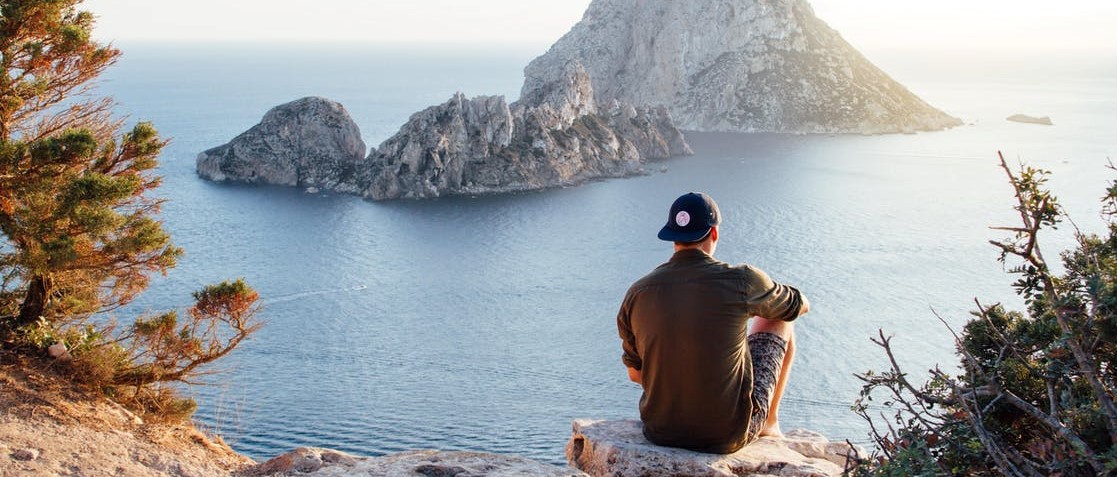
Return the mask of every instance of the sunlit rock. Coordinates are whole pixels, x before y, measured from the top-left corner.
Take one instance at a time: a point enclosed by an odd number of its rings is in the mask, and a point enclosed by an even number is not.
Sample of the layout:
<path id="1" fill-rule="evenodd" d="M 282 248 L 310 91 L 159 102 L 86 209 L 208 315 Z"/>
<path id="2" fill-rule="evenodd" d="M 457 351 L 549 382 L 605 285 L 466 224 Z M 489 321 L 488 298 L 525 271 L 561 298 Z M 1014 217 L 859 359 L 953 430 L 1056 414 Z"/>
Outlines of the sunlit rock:
<path id="1" fill-rule="evenodd" d="M 544 54 L 530 63 L 525 70 L 524 96 L 561 74 L 566 63 L 577 59 L 585 68 L 594 84 L 594 93 L 599 104 L 615 100 L 636 105 L 665 106 L 681 129 L 703 131 L 823 133 L 883 133 L 941 129 L 961 125 L 960 121 L 928 105 L 867 60 L 815 14 L 806 0 L 720 0 L 698 1 L 651 0 L 593 0 L 581 21 Z"/>
<path id="2" fill-rule="evenodd" d="M 401 130 L 369 155 L 368 164 L 362 168 L 368 175 L 358 179 L 365 196 L 374 199 L 419 198 L 532 190 L 577 184 L 594 178 L 626 176 L 643 173 L 645 161 L 691 154 L 690 148 L 665 109 L 639 108 L 613 101 L 605 109 L 594 103 L 593 85 L 583 67 L 578 62 L 567 62 L 559 75 L 524 94 L 522 99 L 510 105 L 501 97 L 484 96 L 468 99 L 459 93 L 447 102 L 416 113 Z"/>
<path id="3" fill-rule="evenodd" d="M 735 453 L 726 455 L 710 454 L 653 445 L 643 436 L 641 422 L 633 420 L 605 421 L 575 420 L 573 427 L 573 434 L 565 450 L 569 464 L 595 477 L 606 476 L 625 476 L 662 477 L 675 476 L 702 477 L 728 477 L 758 475 L 774 475 L 790 477 L 836 477 L 842 475 L 848 458 L 853 455 L 854 449 L 847 444 L 830 442 L 819 434 L 808 431 L 791 431 L 783 438 L 763 437 Z"/>
<path id="4" fill-rule="evenodd" d="M 282 185 L 338 191 L 355 192 L 354 174 L 365 153 L 365 146 L 358 128 L 342 105 L 324 98 L 308 97 L 275 107 L 266 113 L 261 122 L 224 145 L 213 148 L 199 154 L 196 165 L 199 176 L 210 180 Z"/>

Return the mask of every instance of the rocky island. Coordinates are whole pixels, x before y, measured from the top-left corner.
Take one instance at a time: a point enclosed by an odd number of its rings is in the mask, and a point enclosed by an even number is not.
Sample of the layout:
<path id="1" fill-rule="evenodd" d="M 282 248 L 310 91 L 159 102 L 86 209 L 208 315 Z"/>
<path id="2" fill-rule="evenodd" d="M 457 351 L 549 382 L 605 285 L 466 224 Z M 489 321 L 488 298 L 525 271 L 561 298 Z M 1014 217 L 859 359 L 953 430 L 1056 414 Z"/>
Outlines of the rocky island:
<path id="1" fill-rule="evenodd" d="M 362 195 L 375 200 L 401 198 L 426 198 L 458 194 L 478 194 L 531 190 L 579 183 L 594 178 L 627 176 L 642 173 L 645 161 L 691 154 L 689 147 L 665 110 L 637 107 L 616 101 L 601 106 L 595 102 L 593 88 L 585 69 L 576 61 L 569 61 L 555 78 L 526 93 L 519 101 L 509 104 L 500 96 L 467 99 L 459 93 L 446 103 L 415 113 L 399 132 L 370 154 L 361 171 L 368 174 L 358 179 Z"/>
<path id="2" fill-rule="evenodd" d="M 364 146 L 357 127 L 341 105 L 323 98 L 305 98 L 272 109 L 260 123 L 227 144 L 202 152 L 197 159 L 197 174 L 208 180 L 284 185 L 355 194 L 374 200 L 502 193 L 571 185 L 593 179 L 643 174 L 649 161 L 691 154 L 681 129 L 699 131 L 874 134 L 935 130 L 961 125 L 960 121 L 928 105 L 868 61 L 815 15 L 806 0 L 719 0 L 707 2 L 679 2 L 664 0 L 593 0 L 582 20 L 547 52 L 527 65 L 520 99 L 509 104 L 501 95 L 467 98 L 459 93 L 446 102 L 415 113 L 397 133 L 361 158 Z"/>
<path id="3" fill-rule="evenodd" d="M 699 131 L 811 133 L 894 133 L 936 130 L 962 125 L 961 121 L 933 108 L 875 66 L 814 14 L 807 0 L 723 0 L 691 2 L 664 0 L 593 0 L 582 20 L 543 55 L 528 64 L 523 92 L 528 93 L 553 77 L 571 58 L 582 62 L 590 76 L 599 102 L 617 100 L 630 103 L 665 106 L 681 129 Z"/>
<path id="4" fill-rule="evenodd" d="M 261 122 L 224 145 L 213 148 L 199 155 L 196 165 L 200 177 L 215 181 L 231 181 L 352 191 L 353 177 L 364 156 L 366 146 L 361 137 L 359 129 L 341 104 L 323 98 L 309 97 L 278 106 L 266 113 Z"/>
<path id="5" fill-rule="evenodd" d="M 1053 125 L 1051 118 L 1047 116 L 1040 117 L 1023 114 L 1015 114 L 1006 118 L 1007 121 L 1030 124 L 1044 125 L 1049 126 Z"/>
<path id="6" fill-rule="evenodd" d="M 198 175 L 209 180 L 286 185 L 356 194 L 375 200 L 523 191 L 576 184 L 590 179 L 641 174 L 646 161 L 692 154 L 688 145 L 664 108 L 639 108 L 619 101 L 597 104 L 587 72 L 576 60 L 565 63 L 559 75 L 510 104 L 501 96 L 484 96 L 468 99 L 459 93 L 445 103 L 415 113 L 399 132 L 363 158 L 359 157 L 363 147 L 357 127 L 341 105 L 324 98 L 305 98 L 271 109 L 258 124 L 229 143 L 200 153 L 197 160 Z"/>

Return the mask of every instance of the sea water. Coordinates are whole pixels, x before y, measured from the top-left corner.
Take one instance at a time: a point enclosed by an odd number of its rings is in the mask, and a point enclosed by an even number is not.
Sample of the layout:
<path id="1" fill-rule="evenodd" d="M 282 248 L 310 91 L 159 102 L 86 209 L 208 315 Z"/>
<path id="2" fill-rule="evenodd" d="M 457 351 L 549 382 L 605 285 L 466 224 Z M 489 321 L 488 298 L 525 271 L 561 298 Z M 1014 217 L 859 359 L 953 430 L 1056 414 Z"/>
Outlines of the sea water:
<path id="1" fill-rule="evenodd" d="M 989 241 L 1005 235 L 987 227 L 1014 224 L 1013 195 L 995 155 L 1054 171 L 1051 184 L 1082 231 L 1102 231 L 1097 200 L 1114 173 L 1104 167 L 1117 150 L 1117 63 L 1112 58 L 980 59 L 906 54 L 877 58 L 883 67 L 928 102 L 964 120 L 967 125 L 945 132 L 879 136 L 687 134 L 696 155 L 651 165 L 649 175 L 524 194 L 376 203 L 345 195 L 311 194 L 292 188 L 214 184 L 196 177 L 195 155 L 250 128 L 270 107 L 311 94 L 343 102 L 371 147 L 390 137 L 411 114 L 461 91 L 468 96 L 500 94 L 517 99 L 524 65 L 542 49 L 332 45 L 181 45 L 123 44 L 125 57 L 103 77 L 97 92 L 115 96 L 129 123 L 150 119 L 171 142 L 161 158 L 165 226 L 188 255 L 118 318 L 191 305 L 190 291 L 221 280 L 243 277 L 261 293 L 265 327 L 218 365 L 207 384 L 186 390 L 200 402 L 197 421 L 252 457 L 263 459 L 298 446 L 324 446 L 366 455 L 425 448 L 489 451 L 559 462 L 574 418 L 637 418 L 638 387 L 626 380 L 614 316 L 627 285 L 669 257 L 672 247 L 654 238 L 674 197 L 688 191 L 706 191 L 718 200 L 724 215 L 718 258 L 760 266 L 775 279 L 801 288 L 813 305 L 797 326 L 799 351 L 781 414 L 784 429 L 807 427 L 835 439 L 866 443 L 867 426 L 849 410 L 861 386 L 854 373 L 885 367 L 884 354 L 868 340 L 885 330 L 907 370 L 920 377 L 937 363 L 954 370 L 950 330 L 964 323 L 975 301 L 1020 305 Z M 1065 226 L 1046 241 L 1049 259 L 1073 242 Z M 1013 113 L 1052 116 L 1052 127 L 1006 122 Z"/>

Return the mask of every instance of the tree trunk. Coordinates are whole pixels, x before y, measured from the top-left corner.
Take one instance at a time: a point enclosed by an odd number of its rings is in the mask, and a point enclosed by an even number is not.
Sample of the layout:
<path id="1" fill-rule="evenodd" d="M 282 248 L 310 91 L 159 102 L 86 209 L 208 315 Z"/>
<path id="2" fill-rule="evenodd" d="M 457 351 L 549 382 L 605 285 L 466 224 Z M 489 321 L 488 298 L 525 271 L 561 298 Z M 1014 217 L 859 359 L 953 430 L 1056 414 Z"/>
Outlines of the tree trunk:
<path id="1" fill-rule="evenodd" d="M 34 323 L 41 317 L 46 308 L 50 293 L 52 292 L 52 281 L 50 277 L 46 275 L 39 275 L 32 278 L 29 284 L 27 294 L 23 302 L 20 307 L 20 312 L 15 323 L 16 328 Z"/>

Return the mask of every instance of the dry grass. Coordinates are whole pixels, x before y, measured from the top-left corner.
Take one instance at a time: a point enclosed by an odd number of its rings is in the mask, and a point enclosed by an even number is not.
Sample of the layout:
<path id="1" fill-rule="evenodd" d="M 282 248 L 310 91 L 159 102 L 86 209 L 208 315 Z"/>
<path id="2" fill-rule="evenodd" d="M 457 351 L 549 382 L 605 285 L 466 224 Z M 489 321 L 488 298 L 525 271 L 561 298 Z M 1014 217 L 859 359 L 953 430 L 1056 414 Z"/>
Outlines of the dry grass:
<path id="1" fill-rule="evenodd" d="M 79 424 L 93 426 L 99 426 L 104 424 L 88 412 L 92 402 L 97 400 L 89 390 L 74 386 L 69 380 L 61 374 L 58 366 L 53 363 L 33 359 L 0 350 L 0 409 L 4 409 L 5 414 L 20 418 L 31 419 L 48 418 L 60 424 Z"/>
<path id="2" fill-rule="evenodd" d="M 89 475 L 113 475 L 124 469 L 127 475 L 165 475 L 175 468 L 194 470 L 191 475 L 224 475 L 250 464 L 251 460 L 236 453 L 220 439 L 211 438 L 187 421 L 174 424 L 147 421 L 97 392 L 74 385 L 58 363 L 19 356 L 0 350 L 0 444 L 11 449 L 32 448 L 39 451 L 43 457 L 31 462 L 10 461 L 6 451 L 0 454 L 0 476 L 15 475 L 64 475 L 75 467 Z"/>

